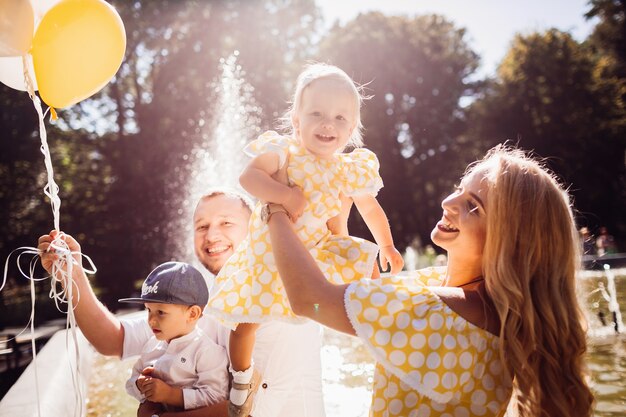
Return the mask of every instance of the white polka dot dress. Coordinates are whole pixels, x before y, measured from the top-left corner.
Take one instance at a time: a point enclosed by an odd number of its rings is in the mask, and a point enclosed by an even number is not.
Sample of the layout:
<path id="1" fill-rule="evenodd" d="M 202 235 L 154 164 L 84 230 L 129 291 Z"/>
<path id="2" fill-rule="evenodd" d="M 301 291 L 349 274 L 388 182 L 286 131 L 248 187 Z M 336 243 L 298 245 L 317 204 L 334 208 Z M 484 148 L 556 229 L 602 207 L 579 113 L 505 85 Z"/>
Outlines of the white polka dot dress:
<path id="1" fill-rule="evenodd" d="M 332 235 L 326 225 L 327 221 L 341 212 L 339 193 L 349 196 L 368 194 L 376 195 L 383 184 L 378 172 L 379 164 L 375 154 L 365 149 L 357 149 L 347 154 L 338 154 L 332 159 L 322 159 L 311 154 L 293 138 L 282 136 L 274 132 L 267 132 L 248 145 L 244 151 L 251 157 L 270 152 L 278 153 L 281 167 L 288 160 L 287 172 L 291 182 L 301 187 L 308 202 L 303 214 L 295 224 L 296 231 L 328 280 L 337 284 L 350 282 L 371 276 L 378 250 L 374 243 L 356 237 Z M 232 328 L 238 323 L 247 322 L 255 323 L 276 319 L 297 323 L 306 320 L 292 313 L 283 285 L 276 268 L 267 226 L 260 218 L 261 204 L 257 204 L 250 219 L 248 236 L 229 259 L 216 278 L 213 293 L 207 309 Z"/>
<path id="2" fill-rule="evenodd" d="M 347 313 L 354 328 L 376 360 L 376 367 L 370 416 L 458 417 L 481 416 L 504 416 L 511 393 L 511 380 L 505 376 L 498 354 L 498 337 L 470 323 L 457 314 L 428 289 L 427 285 L 438 286 L 445 275 L 445 268 L 427 268 L 412 272 L 409 276 L 387 277 L 375 280 L 366 279 L 350 284 L 345 293 L 345 304 Z"/>

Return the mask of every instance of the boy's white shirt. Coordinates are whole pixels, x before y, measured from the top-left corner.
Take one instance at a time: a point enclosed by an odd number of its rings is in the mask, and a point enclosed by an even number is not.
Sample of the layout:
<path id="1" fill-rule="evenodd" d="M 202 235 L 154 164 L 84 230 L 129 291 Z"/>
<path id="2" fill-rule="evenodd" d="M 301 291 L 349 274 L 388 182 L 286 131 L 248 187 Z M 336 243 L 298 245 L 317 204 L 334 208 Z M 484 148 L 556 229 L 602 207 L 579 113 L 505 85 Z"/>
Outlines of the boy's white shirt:
<path id="1" fill-rule="evenodd" d="M 324 417 L 325 413 L 322 393 L 321 366 L 320 352 L 322 344 L 320 324 L 312 322 L 296 325 L 277 321 L 262 323 L 257 331 L 253 354 L 254 366 L 262 375 L 261 385 L 255 397 L 251 414 L 255 417 L 289 417 L 293 416 Z M 143 345 L 153 336 L 145 318 L 129 320 L 121 320 L 125 333 L 122 360 L 140 354 Z M 198 320 L 197 327 L 203 330 L 209 338 L 228 351 L 229 329 L 221 325 L 210 315 L 205 314 Z"/>
<path id="2" fill-rule="evenodd" d="M 140 401 L 146 399 L 136 386 L 136 381 L 145 367 L 154 366 L 155 370 L 154 375 L 168 384 L 182 389 L 185 409 L 193 409 L 222 401 L 227 398 L 226 394 L 228 387 L 228 358 L 224 347 L 219 345 L 196 326 L 194 330 L 188 334 L 172 340 L 168 342 L 159 340 L 152 335 L 144 344 L 140 356 L 133 367 L 132 374 L 126 384 L 126 391 Z"/>

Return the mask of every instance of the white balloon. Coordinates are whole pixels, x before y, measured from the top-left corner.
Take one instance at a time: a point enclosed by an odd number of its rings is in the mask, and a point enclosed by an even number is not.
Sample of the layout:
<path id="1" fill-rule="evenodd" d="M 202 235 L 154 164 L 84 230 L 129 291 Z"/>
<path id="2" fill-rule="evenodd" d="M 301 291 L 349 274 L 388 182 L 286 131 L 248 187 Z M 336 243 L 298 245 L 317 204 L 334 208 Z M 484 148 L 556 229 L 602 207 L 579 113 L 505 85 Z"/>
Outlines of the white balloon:
<path id="1" fill-rule="evenodd" d="M 24 73 L 22 57 L 18 56 L 19 57 L 0 57 L 0 82 L 14 89 L 23 91 L 27 90 L 24 78 Z M 32 56 L 28 53 L 26 60 L 28 64 L 30 77 L 32 81 L 34 90 L 37 90 L 37 86 L 36 82 L 34 69 L 33 65 Z"/>
<path id="2" fill-rule="evenodd" d="M 27 53 L 31 46 L 34 32 L 34 11 L 32 5 L 29 0 L 0 0 L 0 57 L 13 56 L 20 56 Z"/>

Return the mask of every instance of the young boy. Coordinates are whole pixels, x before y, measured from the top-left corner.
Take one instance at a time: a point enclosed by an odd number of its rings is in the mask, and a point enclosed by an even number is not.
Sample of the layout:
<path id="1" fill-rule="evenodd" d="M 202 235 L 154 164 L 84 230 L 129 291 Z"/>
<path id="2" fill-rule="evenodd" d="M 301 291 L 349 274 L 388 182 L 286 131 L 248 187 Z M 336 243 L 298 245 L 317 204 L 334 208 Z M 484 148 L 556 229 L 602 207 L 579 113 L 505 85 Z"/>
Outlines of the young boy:
<path id="1" fill-rule="evenodd" d="M 118 302 L 133 303 L 143 303 L 148 311 L 148 322 L 154 335 L 144 346 L 140 357 L 134 366 L 132 374 L 126 385 L 127 392 L 139 400 L 142 404 L 147 401 L 162 404 L 163 410 L 192 409 L 222 401 L 226 398 L 228 387 L 228 361 L 225 349 L 217 344 L 204 334 L 196 325 L 207 303 L 209 294 L 205 279 L 199 271 L 189 264 L 178 262 L 167 262 L 156 267 L 148 276 L 142 286 L 141 297 L 121 299 Z"/>

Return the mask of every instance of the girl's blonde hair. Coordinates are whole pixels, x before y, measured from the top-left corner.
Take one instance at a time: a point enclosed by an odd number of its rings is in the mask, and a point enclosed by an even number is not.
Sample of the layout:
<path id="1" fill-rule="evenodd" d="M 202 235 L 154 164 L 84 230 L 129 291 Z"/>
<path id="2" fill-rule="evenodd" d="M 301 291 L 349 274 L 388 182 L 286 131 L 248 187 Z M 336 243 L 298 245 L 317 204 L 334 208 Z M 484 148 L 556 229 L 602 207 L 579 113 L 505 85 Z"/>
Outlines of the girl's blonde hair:
<path id="1" fill-rule="evenodd" d="M 353 80 L 341 69 L 332 65 L 321 63 L 314 63 L 308 65 L 298 77 L 294 94 L 292 98 L 291 105 L 287 111 L 280 119 L 280 126 L 290 134 L 294 135 L 294 129 L 292 121 L 292 115 L 299 110 L 301 103 L 304 90 L 308 86 L 315 80 L 324 79 L 339 81 L 344 83 L 353 92 L 355 99 L 356 113 L 356 125 L 347 144 L 355 147 L 359 147 L 363 146 L 363 140 L 362 136 L 363 126 L 361 120 L 360 111 L 363 101 L 368 98 L 362 94 L 362 86 L 357 86 Z"/>
<path id="2" fill-rule="evenodd" d="M 483 256 L 483 271 L 486 281 L 486 287 L 500 319 L 499 339 L 501 360 L 513 378 L 514 408 L 520 416 L 547 417 L 591 416 L 593 396 L 585 380 L 586 324 L 576 293 L 576 272 L 580 265 L 580 248 L 569 195 L 548 170 L 519 150 L 499 145 L 489 151 L 483 160 L 468 168 L 467 175 L 478 171 L 483 174 L 488 186 L 486 240 Z"/>

